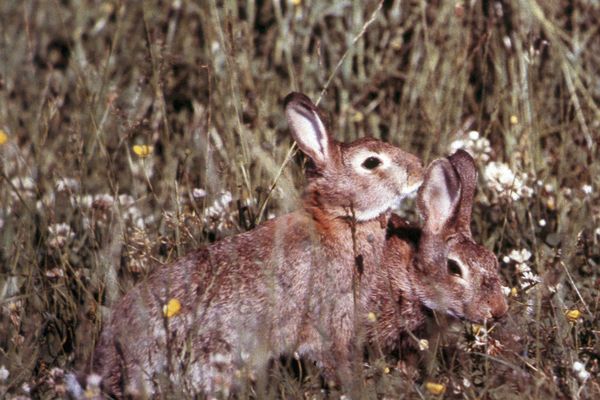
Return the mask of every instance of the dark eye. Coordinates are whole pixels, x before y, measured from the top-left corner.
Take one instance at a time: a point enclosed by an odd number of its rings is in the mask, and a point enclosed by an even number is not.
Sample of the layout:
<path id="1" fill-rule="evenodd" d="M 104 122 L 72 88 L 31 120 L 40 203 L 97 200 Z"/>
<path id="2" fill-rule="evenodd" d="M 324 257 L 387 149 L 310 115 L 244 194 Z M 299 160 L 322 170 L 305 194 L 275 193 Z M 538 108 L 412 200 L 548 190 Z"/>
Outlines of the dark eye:
<path id="1" fill-rule="evenodd" d="M 367 169 L 371 170 L 377 167 L 382 163 L 380 159 L 376 157 L 368 157 L 362 164 L 362 166 Z"/>
<path id="2" fill-rule="evenodd" d="M 448 258 L 447 265 L 448 273 L 455 276 L 463 278 L 462 277 L 462 271 L 460 267 L 456 261 L 449 259 Z"/>

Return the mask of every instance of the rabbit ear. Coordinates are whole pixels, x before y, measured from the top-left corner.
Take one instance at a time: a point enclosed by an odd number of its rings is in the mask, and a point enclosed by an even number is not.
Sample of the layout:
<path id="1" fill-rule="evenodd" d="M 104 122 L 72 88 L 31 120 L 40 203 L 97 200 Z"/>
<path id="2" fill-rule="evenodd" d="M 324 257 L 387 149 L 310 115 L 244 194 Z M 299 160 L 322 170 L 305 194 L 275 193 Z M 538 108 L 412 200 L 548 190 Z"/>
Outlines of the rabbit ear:
<path id="1" fill-rule="evenodd" d="M 477 169 L 474 161 L 470 154 L 463 150 L 459 150 L 448 158 L 450 162 L 458 174 L 460 179 L 462 192 L 458 211 L 456 224 L 457 228 L 469 234 L 470 236 L 470 224 L 472 213 L 472 206 L 477 180 Z"/>
<path id="2" fill-rule="evenodd" d="M 441 231 L 451 219 L 455 217 L 460 198 L 461 187 L 459 177 L 451 163 L 446 159 L 439 159 L 432 162 L 428 168 L 422 185 L 418 194 L 418 207 L 424 219 L 424 231 L 430 232 L 434 234 L 440 233 Z"/>
<path id="3" fill-rule="evenodd" d="M 294 139 L 303 153 L 310 157 L 314 163 L 319 168 L 323 168 L 327 163 L 331 155 L 332 141 L 327 132 L 324 125 L 319 116 L 318 109 L 306 95 L 296 92 L 292 92 L 284 99 L 286 116 Z"/>

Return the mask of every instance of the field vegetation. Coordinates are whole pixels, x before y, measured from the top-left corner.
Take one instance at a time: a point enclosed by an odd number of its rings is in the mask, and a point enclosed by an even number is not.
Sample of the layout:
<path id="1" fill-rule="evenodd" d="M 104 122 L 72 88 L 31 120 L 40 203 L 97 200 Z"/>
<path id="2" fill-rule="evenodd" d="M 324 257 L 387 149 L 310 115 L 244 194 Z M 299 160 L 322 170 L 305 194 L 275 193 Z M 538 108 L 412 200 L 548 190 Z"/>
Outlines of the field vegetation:
<path id="1" fill-rule="evenodd" d="M 440 317 L 431 319 L 431 335 L 423 338 L 418 367 L 411 366 L 404 355 L 368 352 L 356 377 L 362 398 L 468 398 L 479 399 L 600 398 L 600 161 L 598 151 L 600 120 L 600 2 L 593 0 L 481 0 L 443 1 L 275 0 L 128 1 L 70 0 L 28 1 L 2 0 L 0 10 L 0 398 L 64 398 L 64 373 L 85 369 L 104 320 L 120 297 L 152 270 L 197 247 L 246 230 L 297 207 L 303 186 L 302 157 L 294 153 L 281 102 L 289 91 L 302 91 L 320 104 L 337 139 L 344 142 L 372 134 L 430 161 L 464 147 L 476 157 L 480 173 L 472 226 L 474 236 L 497 254 L 510 308 L 502 322 L 484 327 Z M 277 365 L 242 397 L 263 398 L 332 398 L 340 394 L 324 391 L 315 366 L 290 360 Z M 177 388 L 165 387 L 162 398 L 188 397 Z M 407 202 L 401 213 L 417 221 L 413 203 Z"/>

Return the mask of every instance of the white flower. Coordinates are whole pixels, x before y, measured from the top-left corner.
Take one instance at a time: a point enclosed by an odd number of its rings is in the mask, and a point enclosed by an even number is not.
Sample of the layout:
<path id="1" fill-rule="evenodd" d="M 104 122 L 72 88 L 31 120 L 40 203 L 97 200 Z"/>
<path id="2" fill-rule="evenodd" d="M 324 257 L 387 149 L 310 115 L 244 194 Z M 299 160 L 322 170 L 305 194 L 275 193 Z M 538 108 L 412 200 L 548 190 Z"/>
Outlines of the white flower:
<path id="1" fill-rule="evenodd" d="M 78 190 L 79 188 L 79 182 L 76 180 L 72 178 L 59 178 L 61 179 L 57 180 L 55 186 L 57 191 L 61 192 L 66 191 L 68 191 L 73 192 Z"/>
<path id="2" fill-rule="evenodd" d="M 586 184 L 582 186 L 582 191 L 587 195 L 591 195 L 593 193 L 593 189 L 591 185 L 587 184 Z"/>
<path id="3" fill-rule="evenodd" d="M 525 271 L 524 273 L 523 271 L 522 277 L 523 279 L 528 281 L 532 283 L 535 282 L 541 282 L 541 278 L 537 275 L 533 274 L 533 272 L 529 271 Z"/>
<path id="4" fill-rule="evenodd" d="M 528 263 L 532 255 L 528 249 L 524 249 L 518 250 L 514 249 L 508 254 L 510 255 L 504 257 L 503 260 L 506 264 L 511 260 L 516 263 L 516 269 L 519 273 L 521 278 L 521 289 L 529 286 L 532 284 L 541 282 L 542 280 L 539 276 L 533 273 Z"/>
<path id="5" fill-rule="evenodd" d="M 207 193 L 204 189 L 200 188 L 194 188 L 192 191 L 192 196 L 196 199 L 205 197 L 207 194 Z"/>
<path id="6" fill-rule="evenodd" d="M 95 197 L 92 203 L 92 207 L 96 209 L 108 210 L 109 209 L 113 206 L 114 202 L 114 198 L 112 195 L 108 194 L 101 194 L 93 196 Z"/>
<path id="7" fill-rule="evenodd" d="M 588 371 L 584 370 L 577 374 L 578 379 L 582 382 L 585 382 L 590 377 L 590 373 Z"/>
<path id="8" fill-rule="evenodd" d="M 516 250 L 513 249 L 509 254 L 508 257 L 513 260 L 519 263 L 523 263 L 527 261 L 531 258 L 531 254 L 532 255 L 530 251 L 526 249 Z"/>
<path id="9" fill-rule="evenodd" d="M 231 192 L 227 191 L 226 191 L 222 193 L 220 198 L 217 200 L 224 206 L 228 206 L 231 202 L 233 198 Z"/>
<path id="10" fill-rule="evenodd" d="M 135 204 L 135 199 L 130 195 L 126 194 L 122 194 L 118 196 L 119 204 L 124 207 L 129 207 Z"/>
<path id="11" fill-rule="evenodd" d="M 215 201 L 212 206 L 208 207 L 205 212 L 207 216 L 212 217 L 216 217 L 221 215 L 225 213 L 225 212 L 232 200 L 232 196 L 231 192 L 227 191 L 220 194 L 222 195 L 217 199 Z"/>
<path id="12" fill-rule="evenodd" d="M 523 197 L 529 197 L 533 194 L 533 190 L 525 184 L 527 178 L 527 174 L 515 174 L 506 164 L 497 162 L 490 162 L 485 167 L 483 176 L 489 187 L 501 197 L 505 197 L 509 196 L 515 201 L 516 201 Z"/>
<path id="13" fill-rule="evenodd" d="M 72 239 L 75 235 L 69 225 L 64 223 L 54 224 L 48 227 L 49 237 L 48 243 L 50 247 L 57 248 L 61 248 L 65 245 L 68 240 Z"/>
<path id="14" fill-rule="evenodd" d="M 511 292 L 511 288 L 506 286 L 501 286 L 502 293 L 506 296 L 509 296 Z"/>
<path id="15" fill-rule="evenodd" d="M 463 149 L 466 147 L 466 143 L 465 141 L 461 139 L 458 139 L 450 143 L 449 149 L 451 153 L 452 153 L 458 150 L 459 149 Z"/>
<path id="16" fill-rule="evenodd" d="M 63 269 L 56 267 L 45 272 L 46 277 L 53 279 L 63 278 L 65 275 L 65 273 Z"/>
<path id="17" fill-rule="evenodd" d="M 539 226 L 541 227 L 545 227 L 547 223 L 545 219 L 540 219 L 538 222 Z"/>
<path id="18" fill-rule="evenodd" d="M 561 283 L 557 283 L 556 285 L 549 285 L 547 286 L 549 291 L 552 293 L 556 293 L 561 287 L 562 286 Z"/>
<path id="19" fill-rule="evenodd" d="M 14 188 L 18 191 L 21 196 L 26 197 L 33 197 L 35 191 L 36 185 L 34 180 L 30 177 L 16 177 L 11 179 L 11 183 Z M 12 198 L 16 200 L 20 198 L 15 192 L 11 192 Z"/>
<path id="20" fill-rule="evenodd" d="M 475 158 L 480 161 L 486 162 L 490 159 L 491 148 L 489 140 L 485 137 L 481 137 L 479 132 L 475 131 L 471 131 L 467 133 L 465 138 L 460 138 L 455 140 L 450 144 L 449 149 L 452 154 L 459 149 L 463 149 L 469 153 Z"/>
<path id="21" fill-rule="evenodd" d="M 529 296 L 529 297 L 527 300 L 526 315 L 530 317 L 533 317 L 534 314 L 536 309 L 535 304 L 534 296 Z"/>
<path id="22" fill-rule="evenodd" d="M 590 377 L 590 373 L 585 369 L 585 364 L 579 361 L 575 361 L 573 364 L 572 368 L 575 373 L 576 377 L 582 382 L 585 382 Z"/>
<path id="23" fill-rule="evenodd" d="M 0 365 L 0 382 L 6 381 L 8 378 L 10 374 L 10 373 L 3 364 L 1 367 Z"/>
<path id="24" fill-rule="evenodd" d="M 74 208 L 78 208 L 87 209 L 91 208 L 94 199 L 92 195 L 83 195 L 81 196 L 72 196 L 70 200 L 71 200 L 71 204 Z"/>

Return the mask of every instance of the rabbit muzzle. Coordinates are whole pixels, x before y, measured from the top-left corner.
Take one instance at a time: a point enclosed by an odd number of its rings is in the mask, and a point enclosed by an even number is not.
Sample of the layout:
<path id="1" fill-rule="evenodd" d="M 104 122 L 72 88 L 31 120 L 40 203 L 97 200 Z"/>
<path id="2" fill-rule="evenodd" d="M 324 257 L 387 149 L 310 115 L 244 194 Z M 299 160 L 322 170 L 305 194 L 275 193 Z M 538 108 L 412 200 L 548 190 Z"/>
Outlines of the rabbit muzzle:
<path id="1" fill-rule="evenodd" d="M 502 293 L 498 293 L 488 300 L 490 307 L 490 314 L 493 319 L 499 319 L 506 315 L 508 310 L 508 304 L 505 297 Z"/>

